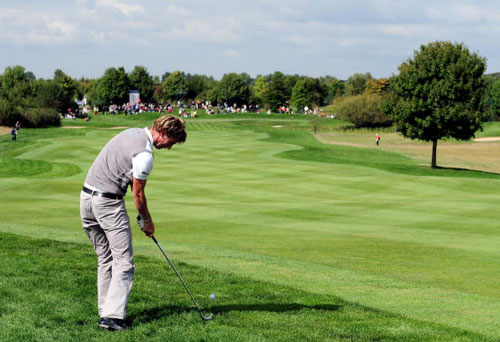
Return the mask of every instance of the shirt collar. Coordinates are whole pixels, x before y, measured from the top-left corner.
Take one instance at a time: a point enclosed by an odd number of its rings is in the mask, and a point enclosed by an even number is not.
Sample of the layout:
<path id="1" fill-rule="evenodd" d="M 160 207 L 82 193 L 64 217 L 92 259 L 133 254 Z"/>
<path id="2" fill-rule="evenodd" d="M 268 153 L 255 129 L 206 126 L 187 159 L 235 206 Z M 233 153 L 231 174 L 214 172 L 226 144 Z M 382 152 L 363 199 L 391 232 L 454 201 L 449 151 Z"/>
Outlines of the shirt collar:
<path id="1" fill-rule="evenodd" d="M 144 128 L 144 129 L 148 137 L 148 139 L 149 143 L 147 147 L 152 151 L 153 149 L 153 138 L 149 128 L 147 127 Z"/>

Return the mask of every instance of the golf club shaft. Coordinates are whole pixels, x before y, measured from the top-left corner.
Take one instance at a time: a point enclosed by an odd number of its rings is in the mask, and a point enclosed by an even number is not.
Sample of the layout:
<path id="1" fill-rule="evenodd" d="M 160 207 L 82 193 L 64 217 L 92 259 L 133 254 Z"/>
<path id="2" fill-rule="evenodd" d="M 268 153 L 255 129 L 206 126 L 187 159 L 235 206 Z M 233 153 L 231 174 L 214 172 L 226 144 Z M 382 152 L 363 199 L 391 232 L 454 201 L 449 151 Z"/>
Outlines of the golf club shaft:
<path id="1" fill-rule="evenodd" d="M 158 247 L 167 260 L 170 265 L 176 274 L 192 300 L 200 314 L 203 320 L 207 319 L 203 316 L 201 309 L 191 293 L 189 289 L 183 280 L 181 276 L 171 261 L 158 242 L 154 236 L 151 236 L 151 237 Z"/>

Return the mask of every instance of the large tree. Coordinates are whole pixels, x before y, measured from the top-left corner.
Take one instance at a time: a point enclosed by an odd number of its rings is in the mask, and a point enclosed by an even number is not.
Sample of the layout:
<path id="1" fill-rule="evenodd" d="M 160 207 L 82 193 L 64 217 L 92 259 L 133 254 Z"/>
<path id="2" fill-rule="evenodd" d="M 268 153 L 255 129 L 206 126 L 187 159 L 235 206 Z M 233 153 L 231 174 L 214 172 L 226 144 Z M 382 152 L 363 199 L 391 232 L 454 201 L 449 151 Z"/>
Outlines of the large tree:
<path id="1" fill-rule="evenodd" d="M 132 89 L 139 90 L 141 100 L 144 102 L 149 102 L 153 99 L 154 87 L 154 82 L 152 77 L 144 66 L 135 66 L 132 72 L 129 74 L 130 86 Z"/>
<path id="2" fill-rule="evenodd" d="M 346 95 L 350 96 L 359 95 L 363 93 L 365 91 L 366 87 L 368 81 L 372 79 L 372 77 L 370 73 L 366 73 L 364 74 L 360 73 L 356 73 L 354 74 L 348 78 L 345 84 L 345 89 Z"/>
<path id="3" fill-rule="evenodd" d="M 343 95 L 344 94 L 345 86 L 344 82 L 334 77 L 330 76 L 325 76 L 319 78 L 320 85 L 323 98 L 322 101 L 325 104 L 332 104 L 333 100 Z"/>
<path id="4" fill-rule="evenodd" d="M 246 103 L 247 105 L 250 93 L 249 88 L 250 78 L 248 74 L 244 73 L 240 74 L 234 73 L 224 74 L 224 75 L 220 81 L 218 87 L 218 100 L 221 102 L 225 102 L 229 105 L 233 105 L 235 103 L 239 106 Z"/>
<path id="5" fill-rule="evenodd" d="M 286 77 L 282 72 L 276 71 L 270 78 L 267 91 L 265 95 L 265 103 L 273 110 L 277 110 L 280 106 L 287 105 L 291 95 L 287 87 L 286 81 Z"/>
<path id="6" fill-rule="evenodd" d="M 386 111 L 390 113 L 397 124 L 397 128 L 405 137 L 432 142 L 432 167 L 436 168 L 436 161 L 437 143 L 439 139 L 450 138 L 461 140 L 468 140 L 473 137 L 476 131 L 482 128 L 482 121 L 487 117 L 483 110 L 485 90 L 485 82 L 482 76 L 486 67 L 485 59 L 475 53 L 471 53 L 466 46 L 460 43 L 438 41 L 420 46 L 420 50 L 415 52 L 413 56 L 399 66 L 399 74 L 391 79 L 392 98 L 386 103 Z"/>
<path id="7" fill-rule="evenodd" d="M 200 75 L 196 74 L 192 75 L 188 73 L 185 77 L 187 82 L 188 89 L 186 97 L 189 99 L 196 99 L 205 100 L 206 91 L 207 91 L 214 86 L 214 82 L 213 77 L 209 77 L 204 75 Z"/>
<path id="8" fill-rule="evenodd" d="M 257 78 L 251 87 L 251 93 L 255 103 L 261 105 L 264 103 L 267 91 L 268 91 L 268 82 L 266 77 L 264 76 L 258 76 Z"/>
<path id="9" fill-rule="evenodd" d="M 58 68 L 54 73 L 53 82 L 55 86 L 61 88 L 57 91 L 53 86 L 49 86 L 48 92 L 53 93 L 55 97 L 53 100 L 57 102 L 59 105 L 54 107 L 58 112 L 65 113 L 68 108 L 70 108 L 73 110 L 77 108 L 77 104 L 74 100 L 83 96 L 78 89 L 77 82 L 68 75 Z M 41 92 L 44 87 L 44 84 L 42 82 L 40 89 Z"/>
<path id="10" fill-rule="evenodd" d="M 169 75 L 162 84 L 166 98 L 170 100 L 178 101 L 183 99 L 187 96 L 188 86 L 186 79 L 180 71 L 175 71 Z"/>
<path id="11" fill-rule="evenodd" d="M 302 77 L 296 82 L 294 88 L 293 86 L 291 101 L 294 106 L 299 110 L 307 106 L 311 108 L 316 105 L 320 105 L 322 100 L 321 98 L 322 96 L 319 81 L 316 79 L 308 77 Z"/>
<path id="12" fill-rule="evenodd" d="M 128 102 L 129 92 L 129 78 L 123 67 L 116 68 L 112 67 L 105 70 L 103 77 L 99 81 L 96 88 L 96 104 L 101 105 L 122 104 Z"/>
<path id="13" fill-rule="evenodd" d="M 11 67 L 6 67 L 3 74 L 2 79 L 2 97 L 6 98 L 10 101 L 19 102 L 16 104 L 23 102 L 28 97 L 32 97 L 35 93 L 33 83 L 31 77 L 29 77 L 30 73 L 26 71 L 24 67 L 18 65 Z"/>

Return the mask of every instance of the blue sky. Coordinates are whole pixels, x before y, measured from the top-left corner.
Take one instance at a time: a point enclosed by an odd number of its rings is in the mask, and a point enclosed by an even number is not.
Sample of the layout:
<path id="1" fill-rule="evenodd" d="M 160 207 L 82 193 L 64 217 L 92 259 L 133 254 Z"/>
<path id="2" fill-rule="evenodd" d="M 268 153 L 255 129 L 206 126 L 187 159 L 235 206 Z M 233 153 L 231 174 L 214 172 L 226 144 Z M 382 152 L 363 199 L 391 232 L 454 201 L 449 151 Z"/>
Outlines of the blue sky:
<path id="1" fill-rule="evenodd" d="M 178 0 L 78 0 L 12 1 L 0 0 L 0 73 L 6 66 L 21 65 L 38 77 L 51 78 L 55 69 L 59 68 L 73 77 L 101 77 L 106 68 L 122 66 L 129 72 L 136 65 L 144 65 L 153 76 L 176 70 L 213 76 L 217 79 L 230 72 L 246 72 L 252 76 L 280 71 L 286 74 L 308 75 L 313 77 L 329 75 L 344 79 L 357 72 L 369 72 L 375 77 L 386 77 L 397 73 L 398 66 L 423 44 L 438 40 L 462 42 L 471 50 L 488 59 L 488 73 L 500 71 L 500 2 L 485 0 L 428 1 L 353 0 L 349 1 L 306 0 Z"/>

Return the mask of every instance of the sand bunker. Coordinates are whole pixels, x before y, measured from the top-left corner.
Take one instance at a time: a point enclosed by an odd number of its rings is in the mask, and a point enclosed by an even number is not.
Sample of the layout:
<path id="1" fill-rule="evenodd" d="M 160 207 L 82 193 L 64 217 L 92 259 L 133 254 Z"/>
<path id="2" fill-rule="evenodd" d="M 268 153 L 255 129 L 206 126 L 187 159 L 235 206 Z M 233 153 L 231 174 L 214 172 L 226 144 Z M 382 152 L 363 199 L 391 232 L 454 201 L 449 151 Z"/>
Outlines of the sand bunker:
<path id="1" fill-rule="evenodd" d="M 482 138 L 477 138 L 473 139 L 474 141 L 479 142 L 497 141 L 500 141 L 500 137 L 486 137 Z"/>

